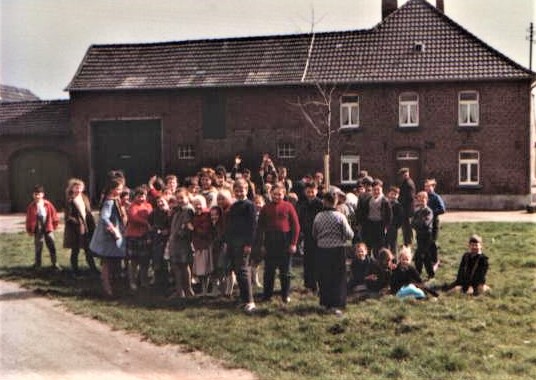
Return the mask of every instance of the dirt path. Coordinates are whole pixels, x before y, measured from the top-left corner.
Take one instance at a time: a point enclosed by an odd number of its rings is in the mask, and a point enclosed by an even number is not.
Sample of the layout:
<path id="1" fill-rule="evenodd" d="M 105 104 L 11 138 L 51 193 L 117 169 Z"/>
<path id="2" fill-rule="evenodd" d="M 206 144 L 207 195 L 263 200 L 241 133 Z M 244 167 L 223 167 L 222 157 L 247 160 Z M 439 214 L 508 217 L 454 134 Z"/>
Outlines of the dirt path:
<path id="1" fill-rule="evenodd" d="M 253 375 L 245 371 L 227 369 L 206 355 L 199 353 L 185 353 L 175 346 L 165 346 L 161 347 L 141 341 L 140 337 L 129 335 L 120 331 L 113 331 L 107 326 L 94 320 L 74 315 L 65 311 L 56 301 L 37 296 L 32 292 L 11 283 L 0 281 L 0 379 L 5 380 L 47 379 L 54 380 L 74 379 L 79 380 L 89 379 L 108 380 L 164 380 L 171 379 L 192 380 L 196 379 L 209 380 L 238 380 L 255 379 Z"/>

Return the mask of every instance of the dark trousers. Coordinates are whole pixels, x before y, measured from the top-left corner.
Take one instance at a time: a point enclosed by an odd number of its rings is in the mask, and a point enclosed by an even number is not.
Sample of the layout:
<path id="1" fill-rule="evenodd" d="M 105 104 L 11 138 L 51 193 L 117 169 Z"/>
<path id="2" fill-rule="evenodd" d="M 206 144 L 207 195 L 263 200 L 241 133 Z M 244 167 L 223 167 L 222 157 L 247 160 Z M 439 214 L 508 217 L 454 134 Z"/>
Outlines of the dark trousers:
<path id="1" fill-rule="evenodd" d="M 393 226 L 389 226 L 387 229 L 386 236 L 386 247 L 391 250 L 391 252 L 395 255 L 397 254 L 398 250 L 398 242 L 397 244 L 398 238 L 398 228 L 397 228 Z"/>
<path id="2" fill-rule="evenodd" d="M 363 225 L 363 240 L 369 249 L 375 256 L 381 248 L 385 246 L 385 232 L 384 225 L 382 221 L 376 221 L 366 220 Z"/>
<path id="3" fill-rule="evenodd" d="M 412 244 L 413 240 L 413 230 L 411 224 L 411 216 L 410 212 L 406 211 L 405 210 L 402 220 L 402 229 L 404 244 L 405 245 L 407 246 Z"/>
<path id="4" fill-rule="evenodd" d="M 314 292 L 318 291 L 318 276 L 316 266 L 316 252 L 317 248 L 315 243 L 312 238 L 306 238 L 304 241 L 303 273 L 304 282 L 304 286 Z"/>
<path id="5" fill-rule="evenodd" d="M 42 228 L 38 227 L 35 232 L 34 236 L 35 256 L 35 266 L 39 268 L 42 264 L 42 255 L 43 245 L 46 244 L 48 251 L 49 251 L 52 265 L 55 266 L 57 261 L 56 255 L 56 251 L 53 232 L 47 232 Z"/>
<path id="6" fill-rule="evenodd" d="M 347 290 L 346 265 L 346 256 L 344 247 L 338 247 L 334 248 L 318 248 L 317 252 L 318 264 L 319 283 L 320 305 L 329 308 L 333 307 L 342 308 L 346 306 Z"/>
<path id="7" fill-rule="evenodd" d="M 167 238 L 158 235 L 153 238 L 152 245 L 152 256 L 151 258 L 153 267 L 155 284 L 157 287 L 166 288 L 169 284 L 169 276 L 168 263 L 164 259 L 165 248 L 167 243 Z"/>
<path id="8" fill-rule="evenodd" d="M 78 260 L 80 249 L 81 248 L 77 247 L 71 249 L 70 261 L 72 270 L 76 273 L 79 271 Z M 86 261 L 88 265 L 88 266 L 92 272 L 97 272 L 97 270 L 93 256 L 92 256 L 88 250 L 84 250 Z"/>
<path id="9" fill-rule="evenodd" d="M 439 228 L 439 220 L 438 216 L 434 216 L 433 218 L 432 227 L 432 241 L 430 250 L 432 263 L 436 263 L 438 260 L 438 250 L 437 243 Z"/>
<path id="10" fill-rule="evenodd" d="M 251 274 L 250 255 L 244 255 L 244 243 L 228 243 L 227 250 L 227 255 L 231 262 L 231 269 L 236 273 L 240 294 L 240 298 L 243 303 L 249 303 L 254 302 L 252 287 Z"/>
<path id="11" fill-rule="evenodd" d="M 415 253 L 415 267 L 419 274 L 420 274 L 424 265 L 426 271 L 429 278 L 433 278 L 435 274 L 433 267 L 435 262 L 432 253 L 432 245 L 433 243 L 431 233 L 417 233 L 417 249 Z"/>
<path id="12" fill-rule="evenodd" d="M 266 300 L 273 296 L 275 276 L 276 269 L 279 271 L 279 277 L 281 285 L 281 295 L 282 299 L 286 299 L 290 295 L 291 279 L 291 256 L 288 250 L 289 249 L 291 234 L 282 232 L 267 232 L 265 235 L 265 244 L 266 252 L 264 272 L 264 292 L 263 296 Z"/>

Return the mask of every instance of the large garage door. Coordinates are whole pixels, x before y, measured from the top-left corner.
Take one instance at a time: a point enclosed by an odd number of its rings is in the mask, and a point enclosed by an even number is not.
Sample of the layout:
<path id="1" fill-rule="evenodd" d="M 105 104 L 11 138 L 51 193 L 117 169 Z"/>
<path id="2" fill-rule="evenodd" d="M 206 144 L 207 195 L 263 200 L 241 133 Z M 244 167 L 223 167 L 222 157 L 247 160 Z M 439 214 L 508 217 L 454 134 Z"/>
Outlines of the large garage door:
<path id="1" fill-rule="evenodd" d="M 18 212 L 25 211 L 28 204 L 32 199 L 32 195 L 33 189 L 36 184 L 42 184 L 45 188 L 47 198 L 52 201 L 58 209 L 63 209 L 65 202 L 65 188 L 67 181 L 72 175 L 69 159 L 66 154 L 60 152 L 38 149 L 32 149 L 34 150 L 21 152 L 12 158 L 10 168 L 10 190 L 13 210 Z"/>
<path id="2" fill-rule="evenodd" d="M 161 147 L 162 143 L 161 132 L 161 124 L 159 120 L 129 120 L 127 121 L 100 121 L 92 123 L 92 163 L 94 183 L 96 184 L 95 194 L 99 194 L 103 187 L 106 179 L 106 173 L 111 170 L 121 170 L 125 173 L 127 180 L 127 185 L 132 188 L 138 185 L 146 183 L 151 175 L 160 175 L 162 168 Z"/>

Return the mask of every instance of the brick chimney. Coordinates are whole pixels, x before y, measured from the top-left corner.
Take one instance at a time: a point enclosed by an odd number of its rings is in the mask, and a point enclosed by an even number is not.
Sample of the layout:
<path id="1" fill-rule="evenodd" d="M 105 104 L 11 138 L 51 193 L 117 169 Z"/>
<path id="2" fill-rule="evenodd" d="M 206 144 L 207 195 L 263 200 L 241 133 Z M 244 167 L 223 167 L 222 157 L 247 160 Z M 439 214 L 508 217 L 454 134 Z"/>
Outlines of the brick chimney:
<path id="1" fill-rule="evenodd" d="M 396 0 L 382 0 L 382 19 L 384 19 L 388 16 L 398 8 L 398 1 Z"/>
<path id="2" fill-rule="evenodd" d="M 440 11 L 444 13 L 444 0 L 436 0 L 436 8 Z"/>

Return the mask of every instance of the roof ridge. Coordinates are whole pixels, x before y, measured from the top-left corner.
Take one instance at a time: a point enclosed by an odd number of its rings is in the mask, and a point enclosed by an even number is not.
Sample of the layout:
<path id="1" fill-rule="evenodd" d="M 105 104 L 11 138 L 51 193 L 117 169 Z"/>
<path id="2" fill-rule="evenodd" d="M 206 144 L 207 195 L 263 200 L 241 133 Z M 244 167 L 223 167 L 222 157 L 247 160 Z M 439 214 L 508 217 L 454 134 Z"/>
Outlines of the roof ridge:
<path id="1" fill-rule="evenodd" d="M 349 29 L 345 30 L 339 30 L 329 31 L 296 33 L 265 35 L 228 37 L 220 38 L 206 38 L 178 40 L 147 42 L 138 42 L 105 44 L 91 44 L 88 50 L 92 48 L 107 48 L 147 46 L 181 45 L 191 43 L 218 42 L 250 41 L 260 40 L 283 39 L 301 38 L 308 37 L 312 34 L 321 35 L 339 34 L 360 33 L 366 33 L 371 31 L 371 29 Z"/>

